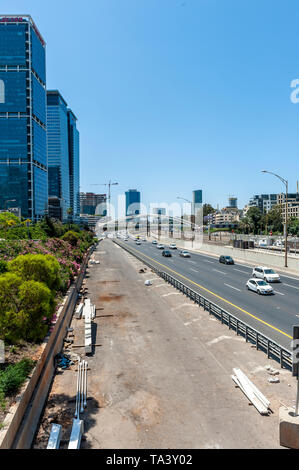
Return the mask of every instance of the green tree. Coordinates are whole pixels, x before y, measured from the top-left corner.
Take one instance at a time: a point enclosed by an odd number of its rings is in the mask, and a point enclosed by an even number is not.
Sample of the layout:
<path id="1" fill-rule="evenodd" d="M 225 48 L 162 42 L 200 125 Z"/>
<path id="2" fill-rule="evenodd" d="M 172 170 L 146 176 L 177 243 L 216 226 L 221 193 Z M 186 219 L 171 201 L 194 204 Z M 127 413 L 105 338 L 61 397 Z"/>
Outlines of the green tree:
<path id="1" fill-rule="evenodd" d="M 299 236 L 299 219 L 295 218 L 291 218 L 289 221 L 288 228 L 288 232 L 294 236 Z"/>
<path id="2" fill-rule="evenodd" d="M 73 246 L 77 246 L 78 242 L 80 238 L 80 235 L 77 233 L 73 231 L 68 231 L 60 238 L 65 241 L 66 241 L 72 245 Z"/>
<path id="3" fill-rule="evenodd" d="M 20 286 L 19 293 L 20 309 L 18 313 L 20 324 L 21 324 L 22 336 L 26 341 L 34 342 L 42 340 L 45 336 L 48 330 L 48 323 L 54 312 L 54 306 L 52 302 L 52 294 L 49 288 L 43 283 L 32 281 L 26 281 Z"/>
<path id="4" fill-rule="evenodd" d="M 0 276 L 0 339 L 11 343 L 15 343 L 20 339 L 21 333 L 21 329 L 20 318 L 18 317 L 18 313 L 20 306 L 19 295 L 19 288 L 22 283 L 22 279 L 15 274 L 11 273 L 7 273 Z"/>
<path id="5" fill-rule="evenodd" d="M 258 234 L 262 227 L 262 214 L 259 208 L 257 207 L 250 207 L 248 211 L 247 212 L 246 217 L 251 230 L 253 230 L 254 234 Z"/>
<path id="6" fill-rule="evenodd" d="M 7 262 L 3 260 L 0 260 L 0 274 L 2 274 L 6 272 L 7 272 L 8 268 Z"/>
<path id="7" fill-rule="evenodd" d="M 59 290 L 60 284 L 60 267 L 58 262 L 54 256 L 50 255 L 33 255 L 29 254 L 27 255 L 19 256 L 8 263 L 8 270 L 18 275 L 22 280 L 31 280 L 41 282 L 48 286 L 53 291 Z"/>
<path id="8" fill-rule="evenodd" d="M 44 283 L 33 281 L 23 281 L 21 277 L 9 272 L 0 277 L 0 339 L 5 340 L 6 342 L 16 344 L 19 340 L 34 341 L 41 341 L 47 333 L 49 321 L 54 312 L 55 306 L 53 302 L 51 290 Z"/>
<path id="9" fill-rule="evenodd" d="M 252 221 L 246 216 L 242 218 L 239 223 L 238 226 L 237 232 L 247 234 L 248 234 L 255 229 L 254 228 Z"/>
<path id="10" fill-rule="evenodd" d="M 205 217 L 215 212 L 215 209 L 209 204 L 204 204 L 203 207 L 203 217 Z"/>
<path id="11" fill-rule="evenodd" d="M 275 232 L 282 232 L 283 230 L 283 219 L 280 206 L 276 205 L 267 213 L 262 216 L 262 220 L 261 223 L 265 230 Z"/>
<path id="12" fill-rule="evenodd" d="M 21 223 L 20 219 L 13 214 L 9 212 L 3 212 L 5 213 L 0 213 L 0 227 L 1 229 L 5 228 L 5 229 L 13 226 L 18 225 Z"/>

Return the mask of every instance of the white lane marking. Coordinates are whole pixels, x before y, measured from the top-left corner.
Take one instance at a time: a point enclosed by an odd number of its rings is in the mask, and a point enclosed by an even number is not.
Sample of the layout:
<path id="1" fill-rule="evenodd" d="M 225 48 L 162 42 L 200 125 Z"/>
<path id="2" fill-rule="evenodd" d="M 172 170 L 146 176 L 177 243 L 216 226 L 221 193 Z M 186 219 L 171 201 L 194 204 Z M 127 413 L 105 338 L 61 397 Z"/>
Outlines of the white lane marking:
<path id="1" fill-rule="evenodd" d="M 235 287 L 228 284 L 223 284 L 226 285 L 228 287 L 229 287 L 240 292 L 241 292 L 241 290 Z"/>
<path id="2" fill-rule="evenodd" d="M 299 279 L 299 278 L 292 277 L 285 274 L 281 272 L 280 271 L 280 275 L 287 278 L 298 281 Z"/>
<path id="3" fill-rule="evenodd" d="M 284 285 L 295 289 L 299 290 L 299 287 L 294 286 L 284 283 Z"/>
<path id="4" fill-rule="evenodd" d="M 210 264 L 214 264 L 215 263 L 207 260 L 204 260 L 202 261 Z"/>
<path id="5" fill-rule="evenodd" d="M 192 268 L 190 268 L 190 270 L 196 273 L 199 273 L 199 271 Z"/>
<path id="6" fill-rule="evenodd" d="M 173 295 L 180 295 L 180 293 L 170 293 L 162 295 L 162 297 L 167 297 Z"/>
<path id="7" fill-rule="evenodd" d="M 213 269 L 213 271 L 220 273 L 224 275 L 227 275 L 227 273 L 221 271 L 216 269 Z"/>
<path id="8" fill-rule="evenodd" d="M 195 261 L 191 261 L 189 262 L 196 265 L 197 263 Z"/>
<path id="9" fill-rule="evenodd" d="M 278 294 L 284 296 L 286 295 L 278 291 L 274 290 L 275 294 Z"/>
<path id="10" fill-rule="evenodd" d="M 234 268 L 234 270 L 245 274 L 248 275 L 249 275 L 249 273 L 238 269 Z"/>

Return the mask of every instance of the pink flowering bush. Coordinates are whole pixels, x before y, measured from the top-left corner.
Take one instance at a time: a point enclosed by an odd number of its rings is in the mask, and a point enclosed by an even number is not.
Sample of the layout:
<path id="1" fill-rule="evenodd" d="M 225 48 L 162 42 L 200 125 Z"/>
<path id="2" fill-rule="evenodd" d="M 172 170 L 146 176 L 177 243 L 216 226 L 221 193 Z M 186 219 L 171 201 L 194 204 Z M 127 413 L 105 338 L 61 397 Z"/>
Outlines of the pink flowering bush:
<path id="1" fill-rule="evenodd" d="M 59 264 L 60 268 L 60 272 L 61 284 L 60 288 L 62 292 L 66 291 L 69 285 L 69 281 L 72 282 L 78 273 L 87 248 L 86 243 L 79 241 L 76 247 L 72 246 L 69 242 L 56 238 L 51 238 L 44 241 L 22 240 L 0 242 L 0 261 L 8 262 L 13 260 L 19 256 L 40 254 L 41 255 L 51 255 L 55 257 Z"/>

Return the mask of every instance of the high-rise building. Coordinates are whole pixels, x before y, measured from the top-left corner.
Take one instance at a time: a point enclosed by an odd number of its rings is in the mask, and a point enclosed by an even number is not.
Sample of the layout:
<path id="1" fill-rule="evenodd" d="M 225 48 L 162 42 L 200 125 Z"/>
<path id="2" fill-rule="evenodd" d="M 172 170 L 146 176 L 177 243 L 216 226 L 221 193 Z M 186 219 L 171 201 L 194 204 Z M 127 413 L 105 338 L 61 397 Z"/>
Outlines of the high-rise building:
<path id="1" fill-rule="evenodd" d="M 153 208 L 153 214 L 158 215 L 166 216 L 166 208 L 155 207 L 157 208 Z"/>
<path id="2" fill-rule="evenodd" d="M 202 204 L 203 200 L 203 191 L 201 190 L 195 190 L 197 191 L 193 191 L 193 204 Z"/>
<path id="3" fill-rule="evenodd" d="M 68 113 L 68 133 L 69 155 L 69 163 L 70 197 L 70 207 L 72 211 L 74 221 L 78 221 L 80 217 L 80 162 L 79 139 L 79 132 L 76 126 L 77 119 L 73 112 L 69 108 Z"/>
<path id="4" fill-rule="evenodd" d="M 92 215 L 107 216 L 107 194 L 84 193 L 80 193 L 80 212 L 81 216 L 85 215 L 89 215 L 94 216 Z"/>
<path id="5" fill-rule="evenodd" d="M 48 177 L 47 170 L 46 111 L 46 68 L 45 64 L 46 50 L 45 42 L 30 16 L 26 15 L 9 15 L 0 17 L 0 209 L 5 209 L 12 206 L 20 208 L 22 217 L 36 220 L 44 216 L 47 210 L 48 200 L 47 181 Z"/>
<path id="6" fill-rule="evenodd" d="M 68 114 L 67 103 L 58 91 L 47 91 L 47 136 L 48 158 L 48 184 L 49 206 L 49 216 L 60 219 L 65 222 L 69 216 L 68 212 L 71 207 L 70 192 L 69 145 L 68 122 Z"/>
<path id="7" fill-rule="evenodd" d="M 130 189 L 125 193 L 126 195 L 126 216 L 135 215 L 141 214 L 140 213 L 140 207 L 141 197 L 140 192 L 135 189 Z"/>
<path id="8" fill-rule="evenodd" d="M 230 196 L 229 199 L 229 203 L 228 208 L 235 209 L 239 208 L 238 207 L 238 201 L 237 197 L 233 196 Z"/>

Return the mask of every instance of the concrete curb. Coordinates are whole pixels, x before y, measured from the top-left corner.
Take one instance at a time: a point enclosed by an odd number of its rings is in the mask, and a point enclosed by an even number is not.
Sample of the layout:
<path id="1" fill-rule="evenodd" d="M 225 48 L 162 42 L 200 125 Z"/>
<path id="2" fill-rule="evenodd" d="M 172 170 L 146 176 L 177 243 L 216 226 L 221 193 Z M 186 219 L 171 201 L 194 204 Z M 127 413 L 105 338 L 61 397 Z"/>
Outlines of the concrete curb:
<path id="1" fill-rule="evenodd" d="M 79 274 L 75 283 L 70 288 L 57 314 L 57 320 L 54 329 L 50 335 L 46 337 L 42 345 L 42 354 L 29 380 L 16 400 L 16 404 L 11 407 L 4 422 L 5 427 L 0 433 L 0 449 L 30 449 L 36 430 L 51 384 L 55 369 L 54 358 L 61 350 L 65 336 L 73 314 L 79 292 L 83 281 L 90 256 L 95 247 L 91 247 L 84 260 Z"/>

